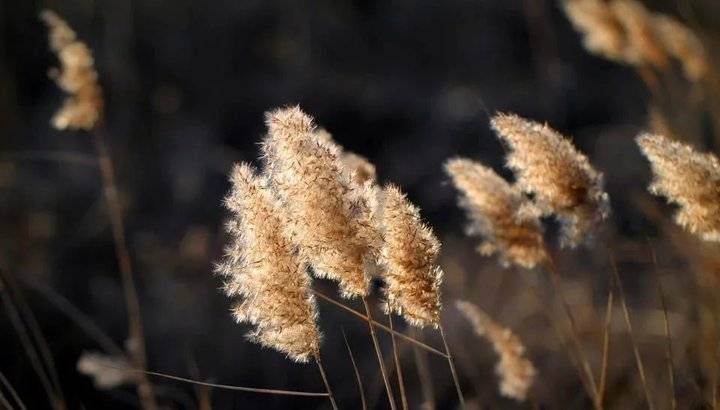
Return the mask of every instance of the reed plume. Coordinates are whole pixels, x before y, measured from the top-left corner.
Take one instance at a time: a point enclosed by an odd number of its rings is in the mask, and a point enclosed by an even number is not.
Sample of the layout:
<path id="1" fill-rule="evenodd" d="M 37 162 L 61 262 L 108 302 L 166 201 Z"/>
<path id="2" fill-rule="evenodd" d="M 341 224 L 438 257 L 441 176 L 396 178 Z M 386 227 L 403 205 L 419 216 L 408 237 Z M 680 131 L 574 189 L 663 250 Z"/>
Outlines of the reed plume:
<path id="1" fill-rule="evenodd" d="M 482 236 L 482 242 L 478 248 L 479 253 L 488 256 L 497 253 L 503 266 L 514 265 L 529 269 L 542 264 L 547 260 L 548 256 L 543 240 L 543 231 L 538 217 L 521 211 L 527 200 L 517 187 L 511 185 L 491 169 L 469 159 L 455 158 L 445 163 L 445 169 L 460 194 L 459 204 L 465 210 L 470 221 L 468 234 Z"/>
<path id="2" fill-rule="evenodd" d="M 511 150 L 507 157 L 507 164 L 516 174 L 516 184 L 520 190 L 533 196 L 533 204 L 524 207 L 521 211 L 544 216 L 554 214 L 562 224 L 562 242 L 564 246 L 575 247 L 588 237 L 609 214 L 609 199 L 603 188 L 603 176 L 591 166 L 586 156 L 576 150 L 572 143 L 548 126 L 524 119 L 514 114 L 497 114 L 492 119 L 491 123 L 498 136 L 506 142 Z"/>
<path id="3" fill-rule="evenodd" d="M 314 134 L 315 128 L 312 118 L 303 112 L 297 107 L 278 109 L 267 114 L 266 121 L 269 131 L 263 145 L 267 174 L 289 217 L 288 231 L 293 239 L 300 247 L 301 256 L 309 261 L 316 275 L 338 281 L 342 296 L 347 297 L 367 296 L 369 289 L 369 278 L 366 271 L 376 260 L 382 241 L 380 234 L 373 222 L 373 211 L 363 190 L 353 183 L 345 172 L 336 148 L 318 140 Z"/>
<path id="4" fill-rule="evenodd" d="M 354 183 L 359 185 L 363 185 L 367 182 L 372 183 L 376 183 L 376 167 L 366 158 L 353 152 L 345 150 L 342 146 L 335 142 L 330 133 L 323 128 L 317 128 L 314 134 L 317 139 L 333 150 L 335 156 L 339 158 L 345 175 Z"/>
<path id="5" fill-rule="evenodd" d="M 78 372 L 91 378 L 95 387 L 100 390 L 109 390 L 134 381 L 137 377 L 127 370 L 132 367 L 125 357 L 119 356 L 112 356 L 97 352 L 83 352 L 78 360 L 76 367 Z"/>
<path id="6" fill-rule="evenodd" d="M 494 349 L 500 359 L 496 367 L 495 371 L 500 379 L 500 384 L 499 388 L 502 395 L 522 402 L 527 398 L 528 391 L 532 385 L 537 372 L 531 361 L 525 357 L 525 347 L 517 336 L 509 329 L 498 324 L 488 315 L 472 303 L 465 301 L 456 301 L 456 306 L 472 325 L 477 335 L 485 338 L 492 343 Z"/>
<path id="7" fill-rule="evenodd" d="M 436 262 L 440 249 L 440 244 L 431 229 L 421 221 L 418 208 L 412 205 L 406 197 L 397 187 L 390 185 L 383 190 L 383 197 L 382 219 L 384 230 L 385 244 L 381 252 L 385 267 L 384 277 L 387 284 L 387 309 L 404 317 L 407 322 L 417 327 L 432 326 L 437 328 L 439 324 L 441 304 L 440 299 L 440 288 L 443 272 Z"/>
<path id="8" fill-rule="evenodd" d="M 686 145 L 656 134 L 641 134 L 636 140 L 642 151 L 649 161 L 655 178 L 649 187 L 651 193 L 666 197 L 668 201 L 680 205 L 675 217 L 676 222 L 691 233 L 698 235 L 706 241 L 720 241 L 720 162 L 716 156 L 710 153 L 701 153 Z"/>
<path id="9" fill-rule="evenodd" d="M 682 65 L 686 78 L 692 81 L 700 81 L 709 70 L 707 54 L 700 40 L 694 32 L 672 17 L 659 13 L 654 13 L 646 9 L 640 2 L 633 0 L 564 0 L 563 4 L 565 11 L 574 27 L 584 35 L 584 45 L 589 51 L 614 61 L 638 67 L 651 67 L 661 70 L 666 69 L 671 58 L 675 59 Z"/>
<path id="10" fill-rule="evenodd" d="M 321 336 L 316 324 L 318 312 L 315 299 L 309 290 L 310 280 L 306 272 L 306 264 L 298 257 L 296 247 L 288 236 L 285 228 L 287 221 L 278 201 L 267 187 L 267 181 L 257 175 L 250 165 L 244 164 L 234 167 L 231 176 L 232 190 L 225 200 L 225 205 L 234 215 L 227 225 L 227 230 L 232 238 L 224 259 L 216 268 L 217 272 L 225 277 L 224 291 L 230 298 L 239 298 L 232 307 L 232 314 L 238 322 L 245 322 L 255 325 L 254 330 L 248 335 L 251 340 L 284 353 L 291 359 L 298 362 L 306 362 L 318 352 Z"/>
<path id="11" fill-rule="evenodd" d="M 102 91 L 98 83 L 98 75 L 94 67 L 94 60 L 91 52 L 84 42 L 78 40 L 76 34 L 64 20 L 52 11 L 45 10 L 41 12 L 40 17 L 49 29 L 50 47 L 57 56 L 61 65 L 60 69 L 50 69 L 49 75 L 68 96 L 62 106 L 52 118 L 52 124 L 56 129 L 89 130 L 93 129 L 100 117 L 103 105 Z"/>

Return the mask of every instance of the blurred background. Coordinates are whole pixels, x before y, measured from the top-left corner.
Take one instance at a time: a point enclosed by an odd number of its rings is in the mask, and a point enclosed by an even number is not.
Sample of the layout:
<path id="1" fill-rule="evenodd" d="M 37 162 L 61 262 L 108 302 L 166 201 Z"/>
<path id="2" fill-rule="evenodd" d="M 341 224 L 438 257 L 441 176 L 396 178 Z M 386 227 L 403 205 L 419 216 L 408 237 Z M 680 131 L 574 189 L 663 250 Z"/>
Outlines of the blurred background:
<path id="1" fill-rule="evenodd" d="M 649 359 L 663 356 L 662 334 L 655 334 L 658 305 L 647 241 L 655 239 L 660 262 L 679 289 L 669 303 L 679 333 L 692 325 L 692 275 L 678 245 L 659 240 L 664 230 L 649 214 L 668 219 L 672 209 L 645 193 L 650 173 L 632 138 L 647 127 L 653 95 L 634 69 L 589 54 L 557 2 L 549 0 L 345 1 L 218 0 L 207 2 L 184 0 L 71 0 L 61 1 L 1 0 L 0 11 L 0 267 L 23 297 L 49 342 L 70 408 L 126 409 L 139 406 L 132 386 L 102 391 L 75 368 L 82 352 L 103 350 L 97 339 L 77 325 L 58 304 L 70 303 L 120 346 L 126 336 L 125 310 L 115 255 L 91 139 L 86 133 L 53 131 L 48 122 L 64 98 L 46 72 L 58 62 L 47 46 L 47 31 L 36 16 L 45 7 L 62 15 L 93 51 L 106 101 L 106 130 L 115 165 L 145 326 L 150 371 L 243 386 L 314 391 L 323 389 L 316 367 L 291 362 L 244 339 L 245 327 L 234 324 L 212 268 L 224 245 L 222 198 L 229 186 L 225 177 L 233 162 L 257 160 L 265 110 L 298 103 L 341 144 L 376 164 L 380 181 L 399 183 L 443 242 L 445 317 L 451 346 L 456 349 L 466 399 L 483 408 L 524 407 L 497 394 L 492 346 L 476 338 L 452 305 L 455 298 L 472 300 L 519 333 L 540 374 L 533 401 L 544 408 L 587 408 L 592 406 L 560 345 L 553 339 L 521 272 L 502 269 L 495 260 L 473 252 L 478 240 L 464 236 L 465 220 L 441 164 L 458 154 L 482 161 L 504 175 L 502 146 L 488 127 L 489 115 L 505 110 L 549 124 L 566 135 L 604 172 L 614 211 L 605 237 L 612 243 L 638 315 L 647 314 L 638 326 Z M 321 326 L 325 335 L 323 353 L 341 407 L 358 408 L 358 392 L 341 329 L 345 331 L 358 363 L 369 404 L 378 409 L 387 405 L 365 325 L 336 307 L 321 303 Z M 608 291 L 606 251 L 562 251 L 552 242 L 579 315 L 587 309 L 587 335 L 594 364 L 599 358 L 598 339 Z M 49 407 L 8 314 L 0 315 L 0 368 L 30 409 Z M 436 356 L 418 357 L 410 344 L 400 346 L 413 409 L 423 402 L 417 370 L 419 360 L 430 368 L 437 408 L 455 408 L 457 403 L 446 362 Z M 330 408 L 324 400 L 214 390 L 210 393 L 214 409 Z M 649 2 L 646 6 L 700 27 L 718 27 L 719 6 L 709 1 Z M 611 386 L 631 398 L 613 404 L 643 407 L 628 345 L 617 347 Z M 192 385 L 154 378 L 160 402 L 168 408 L 197 408 L 199 393 Z M 704 149 L 716 148 L 711 114 L 700 109 L 692 119 L 692 141 Z M 687 366 L 688 380 L 679 380 L 679 388 L 695 404 L 705 386 L 697 364 Z M 441 345 L 436 333 L 416 335 L 435 347 Z M 662 366 L 658 364 L 656 390 L 664 395 Z M 336 296 L 332 283 L 318 280 L 316 287 Z M 618 344 L 625 341 L 618 315 Z M 383 349 L 390 355 L 389 339 L 383 336 Z M 677 360 L 687 350 L 680 340 Z M 680 106 L 693 110 L 691 97 Z"/>

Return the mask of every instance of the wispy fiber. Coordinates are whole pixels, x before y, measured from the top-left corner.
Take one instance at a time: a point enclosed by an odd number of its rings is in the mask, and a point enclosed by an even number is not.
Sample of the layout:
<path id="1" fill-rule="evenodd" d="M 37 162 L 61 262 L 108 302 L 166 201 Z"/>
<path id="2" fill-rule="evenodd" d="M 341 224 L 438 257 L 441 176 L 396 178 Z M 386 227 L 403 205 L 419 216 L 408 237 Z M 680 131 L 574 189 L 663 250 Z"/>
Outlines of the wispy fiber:
<path id="1" fill-rule="evenodd" d="M 224 260 L 215 270 L 226 278 L 224 290 L 229 297 L 238 298 L 231 309 L 236 321 L 251 323 L 256 327 L 248 336 L 251 340 L 283 352 L 291 359 L 300 362 L 306 362 L 318 352 L 321 336 L 316 324 L 317 316 L 316 302 L 309 289 L 310 280 L 306 272 L 306 264 L 298 257 L 296 248 L 285 231 L 286 220 L 284 212 L 263 179 L 246 163 L 234 167 L 231 177 L 232 189 L 225 201 L 226 206 L 234 215 L 227 225 L 227 230 L 231 237 L 231 243 L 227 249 Z"/>
<path id="2" fill-rule="evenodd" d="M 676 60 L 682 65 L 685 75 L 689 80 L 700 81 L 708 71 L 708 58 L 701 41 L 693 31 L 672 17 L 647 10 L 640 2 L 633 0 L 564 0 L 563 4 L 567 15 L 576 29 L 583 33 L 585 46 L 589 51 L 615 61 L 638 67 L 651 67 L 662 70 L 666 69 L 671 58 Z"/>
<path id="3" fill-rule="evenodd" d="M 374 183 L 376 180 L 376 167 L 366 158 L 353 152 L 345 150 L 342 146 L 335 142 L 330 133 L 326 130 L 322 128 L 317 128 L 314 133 L 315 137 L 334 151 L 334 155 L 340 159 L 344 173 L 353 182 L 359 185 L 363 185 L 367 182 Z"/>
<path id="4" fill-rule="evenodd" d="M 289 217 L 288 231 L 293 239 L 300 247 L 301 256 L 309 262 L 316 275 L 338 281 L 342 295 L 346 297 L 367 296 L 369 288 L 368 266 L 375 263 L 382 239 L 373 221 L 373 213 L 367 197 L 344 171 L 337 149 L 317 139 L 312 118 L 296 107 L 277 109 L 266 114 L 266 120 L 269 132 L 264 142 L 263 148 L 266 161 L 266 171 Z"/>
<path id="5" fill-rule="evenodd" d="M 482 255 L 499 254 L 502 265 L 514 265 L 525 268 L 531 269 L 547 260 L 548 256 L 543 240 L 543 231 L 538 216 L 520 212 L 527 200 L 519 189 L 511 185 L 491 169 L 469 159 L 457 158 L 446 162 L 445 168 L 453 183 L 460 193 L 459 205 L 465 210 L 470 221 L 468 232 L 472 235 L 478 235 L 483 239 L 478 249 Z"/>
<path id="6" fill-rule="evenodd" d="M 382 252 L 382 259 L 385 266 L 384 277 L 387 284 L 387 306 L 389 310 L 403 316 L 408 323 L 419 327 L 430 326 L 437 327 L 439 323 L 440 303 L 440 287 L 443 273 L 437 262 L 440 249 L 440 244 L 431 229 L 421 221 L 418 208 L 412 205 L 402 192 L 396 187 L 391 185 L 384 189 L 383 196 L 382 219 L 384 230 L 385 243 Z"/>
<path id="7" fill-rule="evenodd" d="M 649 161 L 655 177 L 648 189 L 654 194 L 666 197 L 668 201 L 680 206 L 675 216 L 676 222 L 693 234 L 698 235 L 706 241 L 720 241 L 720 162 L 716 156 L 710 153 L 701 153 L 686 145 L 655 134 L 641 134 L 636 140 L 642 151 Z"/>
<path id="8" fill-rule="evenodd" d="M 456 306 L 472 325 L 477 335 L 485 338 L 492 343 L 494 349 L 500 359 L 495 370 L 500 380 L 500 393 L 505 396 L 520 401 L 524 401 L 536 375 L 536 370 L 531 361 L 524 357 L 525 347 L 517 336 L 509 329 L 498 324 L 488 315 L 472 303 L 465 301 L 457 301 Z"/>
<path id="9" fill-rule="evenodd" d="M 98 75 L 94 67 L 94 60 L 90 49 L 82 42 L 78 40 L 76 34 L 64 20 L 52 11 L 44 10 L 40 15 L 41 20 L 45 23 L 49 30 L 50 47 L 57 56 L 61 65 L 60 69 L 53 69 L 49 71 L 49 75 L 68 96 L 62 106 L 56 113 L 52 119 L 52 125 L 58 129 L 76 129 L 91 130 L 95 125 L 100 117 L 103 105 L 102 91 L 98 83 Z"/>
<path id="10" fill-rule="evenodd" d="M 516 184 L 520 190 L 533 196 L 533 205 L 525 207 L 522 211 L 544 216 L 554 214 L 562 224 L 562 245 L 575 247 L 586 239 L 609 214 L 609 199 L 603 188 L 603 176 L 592 167 L 586 156 L 576 150 L 572 143 L 547 125 L 527 120 L 513 114 L 497 114 L 492 118 L 491 125 L 501 139 L 508 144 L 510 151 L 507 156 L 507 164 L 516 174 Z"/>

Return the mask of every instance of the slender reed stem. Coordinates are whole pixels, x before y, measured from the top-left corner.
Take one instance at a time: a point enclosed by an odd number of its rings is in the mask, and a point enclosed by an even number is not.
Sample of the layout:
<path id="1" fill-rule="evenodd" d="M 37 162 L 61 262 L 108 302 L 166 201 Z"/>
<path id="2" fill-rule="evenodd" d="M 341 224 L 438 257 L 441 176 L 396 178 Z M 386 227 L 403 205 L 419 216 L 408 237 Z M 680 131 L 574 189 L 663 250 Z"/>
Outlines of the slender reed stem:
<path id="1" fill-rule="evenodd" d="M 378 339 L 376 334 L 370 309 L 366 297 L 362 298 L 367 317 L 370 333 L 380 369 L 388 398 L 388 400 L 392 410 L 396 410 L 396 405 L 387 373 Z"/>
<path id="2" fill-rule="evenodd" d="M 355 375 L 358 386 L 359 394 L 363 410 L 367 410 L 367 405 L 364 392 L 362 380 L 351 348 L 346 335 L 344 329 L 341 328 L 341 332 L 347 349 Z"/>
<path id="3" fill-rule="evenodd" d="M 570 345 L 560 328 L 555 319 L 555 315 L 548 311 L 545 300 L 538 287 L 530 278 L 524 275 L 527 282 L 528 281 L 533 292 L 538 305 L 538 309 L 542 312 L 557 338 L 559 342 L 563 346 L 564 350 L 568 355 L 570 362 L 576 370 L 579 378 L 587 394 L 593 401 L 594 407 L 598 410 L 602 409 L 594 393 L 595 386 L 590 386 L 579 360 L 577 354 L 575 347 Z"/>
<path id="4" fill-rule="evenodd" d="M 52 408 L 57 410 L 64 409 L 65 407 L 48 376 L 40 358 L 38 351 L 32 340 L 29 332 L 19 313 L 15 304 L 12 299 L 8 290 L 5 278 L 0 274 L 0 298 L 13 326 L 30 361 L 31 366 L 36 373 L 47 395 Z"/>
<path id="5" fill-rule="evenodd" d="M 423 396 L 423 409 L 432 410 L 435 408 L 435 402 L 432 379 L 428 366 L 427 359 L 424 352 L 414 346 L 413 349 L 417 370 Z M 420 331 L 416 329 L 411 329 L 412 334 L 417 337 L 420 337 Z"/>
<path id="6" fill-rule="evenodd" d="M 120 355 L 124 354 L 123 349 L 119 346 L 97 325 L 93 321 L 90 317 L 81 311 L 67 299 L 49 287 L 43 284 L 27 280 L 23 282 L 45 297 L 48 302 L 53 305 L 73 322 L 91 338 L 108 354 Z"/>
<path id="7" fill-rule="evenodd" d="M 401 399 L 402 406 L 404 410 L 408 410 L 408 403 L 405 389 L 403 376 L 399 353 L 394 332 L 392 317 L 392 315 L 389 311 L 388 313 L 389 326 L 393 333 L 391 333 L 391 337 L 393 349 L 393 354 L 400 391 Z"/>
<path id="8" fill-rule="evenodd" d="M 447 355 L 436 349 L 406 335 L 392 330 L 383 324 L 371 319 L 359 312 L 333 299 L 314 289 L 310 289 L 312 293 L 321 299 L 336 306 L 368 323 L 372 323 L 372 325 L 396 336 L 423 349 L 447 359 Z"/>
<path id="9" fill-rule="evenodd" d="M 664 329 L 666 341 L 666 353 L 667 367 L 671 396 L 671 410 L 677 410 L 677 397 L 674 372 L 674 364 L 672 342 L 666 296 L 664 290 L 657 260 L 657 256 L 653 247 L 648 239 L 648 245 L 650 249 L 652 261 L 654 266 L 654 270 L 656 278 L 658 295 L 660 299 L 663 312 L 664 322 Z"/>
<path id="10" fill-rule="evenodd" d="M 274 395 L 312 397 L 327 397 L 330 395 L 326 392 L 309 392 L 286 390 L 260 388 L 256 388 L 204 382 L 187 378 L 151 371 L 128 368 L 122 368 L 111 366 L 104 366 L 112 369 L 121 370 L 129 372 L 142 373 L 146 375 L 154 376 L 177 381 L 203 386 L 226 390 L 239 391 L 254 393 Z"/>
<path id="11" fill-rule="evenodd" d="M 121 277 L 127 313 L 129 339 L 128 352 L 131 360 L 136 368 L 144 370 L 147 368 L 145 341 L 139 300 L 133 276 L 132 262 L 127 244 L 123 218 L 123 212 L 115 180 L 115 174 L 114 165 L 106 143 L 101 124 L 93 132 L 97 157 L 103 184 L 103 192 L 106 204 L 113 237 L 118 265 Z M 147 410 L 153 410 L 157 409 L 152 385 L 146 376 L 142 374 L 137 383 L 137 391 L 143 408 Z"/>
<path id="12" fill-rule="evenodd" d="M 24 403 L 19 396 L 16 390 L 2 372 L 0 370 L 0 384 L 2 384 L 10 394 L 15 402 L 18 406 L 20 410 L 25 410 L 27 409 Z"/>
<path id="13" fill-rule="evenodd" d="M 320 356 L 320 352 L 315 352 L 315 361 L 322 377 L 323 382 L 327 391 L 327 395 L 333 409 L 338 410 L 337 404 L 336 404 L 333 393 L 327 378 Z"/>
<path id="14" fill-rule="evenodd" d="M 607 376 L 611 344 L 611 323 L 613 308 L 613 303 L 614 295 L 612 290 L 610 290 L 608 295 L 604 326 L 603 343 L 603 353 L 599 385 L 597 389 L 598 393 L 598 401 L 601 408 L 603 405 L 606 388 Z"/>
<path id="15" fill-rule="evenodd" d="M 581 365 L 588 379 L 596 406 L 599 406 L 599 394 L 597 389 L 597 385 L 592 369 L 582 346 L 577 328 L 577 325 L 571 308 L 560 285 L 560 276 L 553 260 L 549 259 L 545 266 L 549 274 L 554 291 L 559 297 L 565 314 L 570 325 L 571 337 L 577 351 Z"/>
<path id="16" fill-rule="evenodd" d="M 628 333 L 631 341 L 638 370 L 641 382 L 649 409 L 654 410 L 653 402 L 649 390 L 645 372 L 644 366 L 634 334 L 629 312 L 627 305 L 623 286 L 619 274 L 616 262 L 611 252 L 610 254 L 610 259 L 612 267 L 612 272 L 619 296 Z"/>
<path id="17" fill-rule="evenodd" d="M 0 408 L 8 409 L 9 410 L 13 410 L 14 408 L 10 403 L 2 391 L 0 389 Z"/>
<path id="18" fill-rule="evenodd" d="M 445 352 L 447 356 L 447 359 L 453 380 L 457 393 L 461 408 L 465 409 L 465 402 L 463 394 L 460 385 L 459 380 L 452 357 L 442 324 L 438 321 L 438 327 L 442 341 L 443 341 Z"/>

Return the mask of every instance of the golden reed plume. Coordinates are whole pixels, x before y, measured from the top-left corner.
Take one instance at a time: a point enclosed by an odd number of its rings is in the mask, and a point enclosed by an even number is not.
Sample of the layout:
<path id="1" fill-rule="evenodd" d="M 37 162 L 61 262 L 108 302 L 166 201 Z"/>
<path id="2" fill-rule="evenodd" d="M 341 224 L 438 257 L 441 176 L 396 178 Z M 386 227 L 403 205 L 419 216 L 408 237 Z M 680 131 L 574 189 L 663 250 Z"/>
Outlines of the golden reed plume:
<path id="1" fill-rule="evenodd" d="M 266 115 L 266 121 L 269 131 L 263 145 L 267 173 L 277 194 L 281 200 L 290 220 L 289 229 L 293 239 L 300 247 L 302 257 L 309 261 L 316 275 L 338 281 L 342 295 L 346 297 L 367 296 L 369 288 L 368 266 L 375 263 L 382 241 L 379 231 L 373 222 L 373 213 L 366 194 L 350 180 L 338 156 L 337 149 L 317 139 L 312 118 L 303 112 L 297 106 L 273 111 Z"/>
<path id="2" fill-rule="evenodd" d="M 662 70 L 666 68 L 671 58 L 677 60 L 682 66 L 686 77 L 693 81 L 700 81 L 707 73 L 709 68 L 707 55 L 702 43 L 694 32 L 670 16 L 648 11 L 641 3 L 634 0 L 564 0 L 563 4 L 567 15 L 577 30 L 583 33 L 585 47 L 591 52 L 605 57 L 611 60 L 639 67 L 651 67 Z"/>
<path id="3" fill-rule="evenodd" d="M 75 33 L 64 20 L 52 11 L 44 10 L 39 16 L 49 29 L 50 44 L 52 51 L 56 53 L 61 64 L 61 68 L 49 70 L 49 75 L 68 96 L 62 106 L 52 118 L 52 125 L 58 129 L 77 129 L 90 130 L 95 126 L 101 115 L 103 104 L 102 91 L 98 83 L 98 75 L 94 67 L 94 61 L 90 49 L 82 42 L 78 40 Z"/>
<path id="4" fill-rule="evenodd" d="M 481 310 L 475 305 L 466 301 L 456 301 L 456 306 L 472 325 L 477 335 L 485 338 L 492 343 L 494 350 L 500 358 L 495 370 L 500 380 L 500 393 L 505 396 L 523 402 L 527 397 L 528 391 L 532 385 L 536 374 L 536 370 L 531 361 L 524 357 L 525 348 L 520 340 L 510 329 L 502 327 L 493 321 L 491 317 Z"/>
<path id="5" fill-rule="evenodd" d="M 720 241 L 720 162 L 717 157 L 710 153 L 701 153 L 694 150 L 689 146 L 669 139 L 660 135 L 644 134 L 637 137 L 636 141 L 649 161 L 655 178 L 649 188 L 653 194 L 664 196 L 671 202 L 680 206 L 675 216 L 676 222 L 693 234 L 700 235 L 705 241 Z"/>
<path id="6" fill-rule="evenodd" d="M 366 158 L 358 154 L 346 150 L 340 145 L 336 143 L 329 132 L 322 128 L 317 128 L 314 134 L 317 139 L 328 146 L 333 152 L 336 157 L 339 158 L 343 168 L 344 173 L 354 184 L 362 185 L 367 182 L 372 183 L 376 183 L 376 167 Z"/>
<path id="7" fill-rule="evenodd" d="M 530 121 L 513 114 L 497 114 L 492 118 L 491 125 L 501 139 L 509 145 L 510 151 L 507 156 L 507 164 L 516 174 L 518 188 L 524 192 L 534 196 L 533 206 L 527 206 L 522 211 L 545 216 L 555 214 L 562 224 L 562 245 L 575 247 L 588 237 L 607 216 L 609 212 L 609 199 L 603 188 L 603 176 L 591 166 L 586 156 L 575 149 L 571 142 L 548 126 Z"/>
<path id="8" fill-rule="evenodd" d="M 443 272 L 436 262 L 440 249 L 440 244 L 431 229 L 421 221 L 418 209 L 410 203 L 403 193 L 397 187 L 390 185 L 383 190 L 382 220 L 384 231 L 385 242 L 382 252 L 385 268 L 384 277 L 387 284 L 387 309 L 404 317 L 406 321 L 412 325 L 420 327 L 429 326 L 438 327 L 440 318 L 440 288 Z"/>
<path id="9" fill-rule="evenodd" d="M 469 159 L 455 158 L 445 163 L 445 169 L 460 194 L 459 204 L 466 212 L 471 222 L 468 231 L 471 235 L 479 235 L 483 240 L 478 249 L 481 254 L 488 256 L 497 253 L 503 266 L 512 265 L 530 269 L 545 262 L 548 256 L 543 240 L 543 232 L 538 216 L 520 212 L 527 200 L 521 192 L 498 175 L 491 169 Z"/>
<path id="10" fill-rule="evenodd" d="M 215 270 L 226 278 L 224 289 L 227 296 L 240 298 L 231 309 L 236 321 L 251 323 L 256 327 L 248 336 L 251 340 L 280 351 L 296 362 L 306 362 L 318 352 L 321 336 L 316 324 L 318 314 L 315 300 L 309 289 L 310 279 L 306 272 L 306 265 L 297 255 L 296 247 L 287 235 L 285 214 L 262 178 L 246 163 L 234 167 L 231 177 L 232 189 L 224 203 L 233 215 L 226 227 L 232 238 L 224 259 Z"/>

